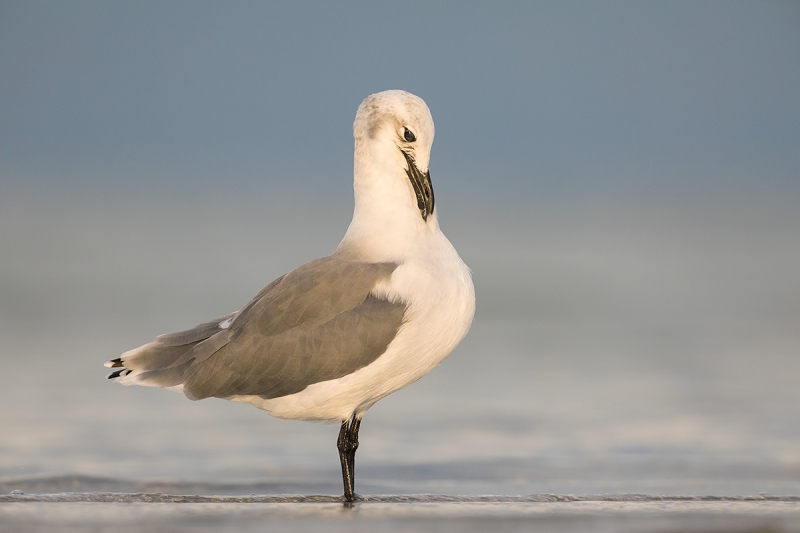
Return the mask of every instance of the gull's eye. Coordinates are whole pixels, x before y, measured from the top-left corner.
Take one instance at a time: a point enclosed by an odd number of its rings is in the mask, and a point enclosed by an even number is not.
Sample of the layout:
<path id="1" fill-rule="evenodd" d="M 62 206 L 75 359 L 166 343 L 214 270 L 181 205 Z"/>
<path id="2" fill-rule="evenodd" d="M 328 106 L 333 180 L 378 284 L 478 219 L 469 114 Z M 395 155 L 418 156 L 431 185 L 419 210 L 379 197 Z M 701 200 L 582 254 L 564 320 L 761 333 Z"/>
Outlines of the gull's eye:
<path id="1" fill-rule="evenodd" d="M 404 139 L 408 142 L 414 142 L 416 139 L 414 133 L 407 128 L 404 128 Z"/>

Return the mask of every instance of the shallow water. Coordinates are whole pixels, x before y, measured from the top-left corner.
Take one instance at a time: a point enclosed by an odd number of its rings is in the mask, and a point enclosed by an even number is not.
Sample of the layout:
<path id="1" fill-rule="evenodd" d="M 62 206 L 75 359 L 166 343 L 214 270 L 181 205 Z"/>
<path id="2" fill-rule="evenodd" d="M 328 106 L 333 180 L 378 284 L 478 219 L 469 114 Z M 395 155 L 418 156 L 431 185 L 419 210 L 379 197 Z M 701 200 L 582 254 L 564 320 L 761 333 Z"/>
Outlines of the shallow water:
<path id="1" fill-rule="evenodd" d="M 159 503 L 9 503 L 0 505 L 0 531 L 34 532 L 39 531 L 92 531 L 115 532 L 140 531 L 367 531 L 384 532 L 407 531 L 445 531 L 478 532 L 488 531 L 633 532 L 666 531 L 787 532 L 800 531 L 800 506 L 795 502 L 711 502 L 701 501 L 679 502 L 646 501 L 642 502 L 615 501 L 541 502 L 413 502 L 381 502 L 357 503 L 352 509 L 333 503 L 276 503 L 262 504 L 221 502 L 181 504 Z"/>

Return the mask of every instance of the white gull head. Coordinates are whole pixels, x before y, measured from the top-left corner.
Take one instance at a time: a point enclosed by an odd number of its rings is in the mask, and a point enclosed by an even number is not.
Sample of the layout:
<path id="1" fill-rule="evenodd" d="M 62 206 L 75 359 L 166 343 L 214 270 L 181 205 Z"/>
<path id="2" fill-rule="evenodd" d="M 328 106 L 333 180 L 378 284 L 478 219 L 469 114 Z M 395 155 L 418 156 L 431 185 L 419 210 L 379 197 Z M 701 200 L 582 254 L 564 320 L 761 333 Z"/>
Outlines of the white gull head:
<path id="1" fill-rule="evenodd" d="M 439 231 L 429 167 L 431 148 L 434 137 L 434 123 L 429 109 L 421 98 L 402 90 L 389 90 L 369 96 L 359 106 L 354 124 L 355 149 L 354 154 L 354 182 L 355 204 L 353 219 L 339 249 L 369 261 L 392 261 L 408 257 L 412 250 L 419 247 L 420 239 Z"/>

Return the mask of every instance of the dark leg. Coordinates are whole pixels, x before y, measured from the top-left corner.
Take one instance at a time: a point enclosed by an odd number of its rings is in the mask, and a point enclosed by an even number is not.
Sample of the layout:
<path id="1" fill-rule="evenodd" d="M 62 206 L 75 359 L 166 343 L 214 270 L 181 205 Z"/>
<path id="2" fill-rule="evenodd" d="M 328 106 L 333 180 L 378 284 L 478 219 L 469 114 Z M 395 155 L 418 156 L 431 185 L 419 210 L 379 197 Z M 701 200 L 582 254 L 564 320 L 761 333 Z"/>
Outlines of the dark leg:
<path id="1" fill-rule="evenodd" d="M 344 498 L 346 502 L 353 502 L 355 499 L 354 487 L 355 483 L 354 469 L 355 465 L 355 453 L 358 447 L 358 435 L 361 419 L 354 414 L 348 424 L 347 420 L 343 421 L 341 427 L 337 443 L 339 452 L 342 471 L 344 490 Z"/>
<path id="2" fill-rule="evenodd" d="M 353 501 L 353 491 L 354 481 L 348 460 L 348 420 L 343 420 L 337 442 L 340 458 L 344 489 L 344 495 L 345 501 Z"/>

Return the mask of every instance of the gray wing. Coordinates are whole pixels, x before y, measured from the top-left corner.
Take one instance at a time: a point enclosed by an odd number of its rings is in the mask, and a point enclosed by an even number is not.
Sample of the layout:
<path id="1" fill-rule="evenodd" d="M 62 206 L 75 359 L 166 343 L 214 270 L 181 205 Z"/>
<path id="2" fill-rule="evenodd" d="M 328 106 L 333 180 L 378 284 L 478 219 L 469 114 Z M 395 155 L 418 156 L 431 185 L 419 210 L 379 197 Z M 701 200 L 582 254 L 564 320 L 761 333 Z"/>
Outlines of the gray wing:
<path id="1" fill-rule="evenodd" d="M 268 399 L 299 392 L 311 384 L 342 377 L 371 363 L 384 352 L 402 324 L 406 306 L 401 302 L 391 302 L 370 294 L 376 283 L 389 277 L 397 265 L 353 262 L 331 256 L 308 263 L 278 279 L 263 290 L 239 312 L 184 332 L 162 336 L 142 349 L 149 348 L 168 356 L 169 361 L 159 367 L 140 368 L 136 382 L 147 380 L 158 386 L 172 386 L 182 383 L 184 393 L 191 399 L 253 395 Z M 124 357 L 118 366 L 132 367 Z M 230 325 L 223 330 L 219 324 L 227 321 Z"/>

